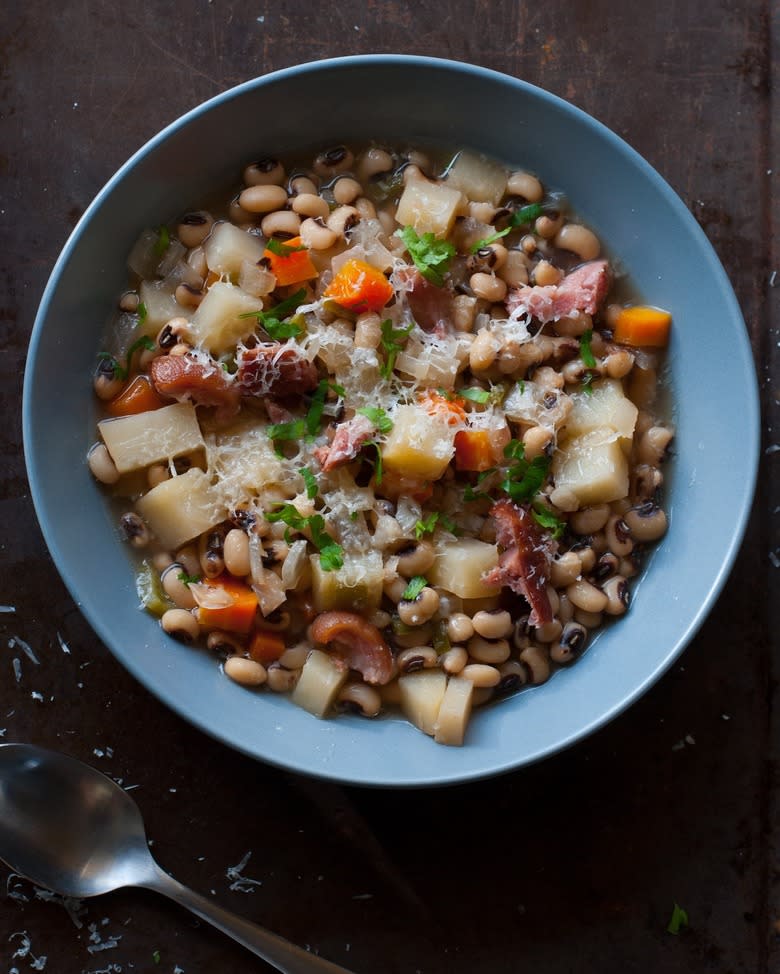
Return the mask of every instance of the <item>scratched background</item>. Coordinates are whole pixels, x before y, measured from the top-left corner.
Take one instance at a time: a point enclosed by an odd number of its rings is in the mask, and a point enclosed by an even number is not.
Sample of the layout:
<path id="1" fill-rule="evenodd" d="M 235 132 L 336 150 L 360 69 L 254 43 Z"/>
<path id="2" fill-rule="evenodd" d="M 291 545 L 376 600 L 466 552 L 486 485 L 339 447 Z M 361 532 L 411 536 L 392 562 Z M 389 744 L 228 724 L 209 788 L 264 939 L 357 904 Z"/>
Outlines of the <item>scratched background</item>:
<path id="1" fill-rule="evenodd" d="M 766 0 L 463 2 L 344 0 L 337 5 L 302 2 L 88 2 L 4 4 L 0 36 L 0 405 L 0 602 L 17 610 L 0 615 L 0 734 L 63 749 L 135 787 L 160 864 L 193 888 L 362 974 L 546 971 L 754 974 L 780 970 L 778 859 L 778 622 L 780 559 L 778 305 L 778 109 L 776 97 L 780 8 Z M 39 298 L 58 251 L 91 198 L 120 164 L 158 129 L 202 100 L 265 71 L 328 56 L 384 51 L 438 55 L 482 64 L 539 84 L 598 117 L 643 154 L 677 190 L 712 240 L 733 282 L 752 339 L 765 407 L 762 475 L 746 542 L 717 608 L 679 664 L 630 712 L 566 754 L 500 780 L 433 792 L 373 792 L 298 779 L 231 753 L 168 712 L 124 672 L 81 619 L 49 560 L 32 511 L 22 460 L 20 401 L 26 347 Z M 0 970 L 25 972 L 258 971 L 263 964 L 152 894 L 127 890 L 67 911 L 0 867 Z M 690 926 L 675 937 L 665 931 L 675 901 L 687 910 Z M 26 640 L 40 661 L 33 665 L 13 638 Z M 227 869 L 244 862 L 245 883 L 231 880 Z M 21 658 L 21 680 L 14 679 L 12 657 Z"/>

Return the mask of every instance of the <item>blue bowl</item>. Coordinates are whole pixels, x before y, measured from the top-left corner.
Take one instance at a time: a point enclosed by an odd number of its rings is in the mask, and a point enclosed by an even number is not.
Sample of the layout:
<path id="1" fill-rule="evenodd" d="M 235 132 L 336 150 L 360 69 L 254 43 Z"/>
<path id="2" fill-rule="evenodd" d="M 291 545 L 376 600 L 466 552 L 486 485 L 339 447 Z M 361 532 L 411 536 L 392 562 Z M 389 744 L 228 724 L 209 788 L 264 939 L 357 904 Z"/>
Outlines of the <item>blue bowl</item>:
<path id="1" fill-rule="evenodd" d="M 418 786 L 462 782 L 505 772 L 553 754 L 605 724 L 640 697 L 678 657 L 712 607 L 727 577 L 742 538 L 753 494 L 759 451 L 758 395 L 751 351 L 735 296 L 712 247 L 680 199 L 649 165 L 609 129 L 559 98 L 515 79 L 481 68 L 437 59 L 381 55 L 322 61 L 276 72 L 227 91 L 180 118 L 139 150 L 98 194 L 69 239 L 48 282 L 34 327 L 25 378 L 23 414 L 25 453 L 34 503 L 49 549 L 78 606 L 113 653 L 146 687 L 182 716 L 231 747 L 286 769 L 351 783 L 380 786 Z M 283 155 L 318 144 L 373 139 L 475 147 L 512 165 L 538 172 L 548 185 L 565 190 L 574 208 L 619 258 L 646 299 L 674 313 L 668 369 L 677 435 L 665 499 L 671 526 L 636 584 L 631 612 L 597 638 L 580 661 L 545 684 L 474 713 L 464 748 L 442 748 L 400 719 L 315 719 L 282 696 L 249 693 L 223 677 L 212 658 L 168 640 L 155 620 L 139 609 L 130 562 L 100 489 L 88 472 L 84 456 L 95 435 L 91 374 L 106 323 L 126 282 L 125 259 L 140 230 L 174 218 L 234 179 L 242 166 L 260 152 Z M 728 443 L 730 468 L 740 475 L 723 476 L 723 446 Z"/>

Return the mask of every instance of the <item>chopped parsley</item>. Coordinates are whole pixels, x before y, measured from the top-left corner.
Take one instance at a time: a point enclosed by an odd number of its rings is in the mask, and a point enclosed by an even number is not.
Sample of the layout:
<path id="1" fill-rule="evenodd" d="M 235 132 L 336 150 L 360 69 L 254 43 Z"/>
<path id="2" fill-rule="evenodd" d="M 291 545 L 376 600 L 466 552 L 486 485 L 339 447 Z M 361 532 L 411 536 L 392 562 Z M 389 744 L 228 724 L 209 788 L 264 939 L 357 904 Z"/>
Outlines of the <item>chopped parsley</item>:
<path id="1" fill-rule="evenodd" d="M 343 549 L 326 531 L 324 518 L 319 514 L 304 516 L 291 503 L 285 503 L 278 510 L 265 514 L 266 520 L 272 523 L 279 522 L 285 523 L 289 529 L 301 532 L 309 529 L 314 547 L 320 552 L 320 565 L 324 571 L 330 571 L 341 568 L 344 562 Z"/>
<path id="2" fill-rule="evenodd" d="M 455 247 L 447 241 L 439 239 L 431 232 L 425 233 L 420 237 L 412 226 L 405 226 L 394 234 L 402 239 L 415 265 L 423 276 L 434 285 L 441 287 L 444 283 L 444 276 L 455 253 Z"/>
<path id="3" fill-rule="evenodd" d="M 591 369 L 595 368 L 597 364 L 592 349 L 591 344 L 593 333 L 592 328 L 585 331 L 580 338 L 580 356 L 585 366 Z"/>
<path id="4" fill-rule="evenodd" d="M 375 482 L 377 485 L 381 485 L 383 477 L 383 460 L 380 445 L 374 440 L 369 440 L 362 445 L 365 447 L 373 447 L 376 452 L 376 459 L 367 461 L 374 466 Z"/>
<path id="5" fill-rule="evenodd" d="M 316 477 L 308 467 L 304 467 L 299 471 L 304 481 L 307 496 L 310 500 L 316 498 L 318 491 L 318 487 Z"/>
<path id="6" fill-rule="evenodd" d="M 506 228 L 486 238 L 481 239 L 477 241 L 471 246 L 470 252 L 475 255 L 481 249 L 488 246 L 507 235 L 514 229 L 524 225 L 528 225 L 542 215 L 543 211 L 542 207 L 538 204 L 529 204 L 515 211 L 512 215 Z"/>
<path id="7" fill-rule="evenodd" d="M 401 601 L 415 601 L 419 596 L 422 591 L 428 584 L 427 579 L 423 576 L 418 575 L 413 577 L 408 583 L 401 597 Z"/>
<path id="8" fill-rule="evenodd" d="M 426 517 L 417 521 L 415 525 L 415 536 L 417 540 L 421 540 L 425 534 L 433 533 L 438 524 L 447 531 L 453 534 L 459 534 L 459 529 L 453 520 L 442 512 L 433 512 Z"/>
<path id="9" fill-rule="evenodd" d="M 303 438 L 312 439 L 317 435 L 324 409 L 326 396 L 329 389 L 342 398 L 345 394 L 345 390 L 340 386 L 325 380 L 321 380 L 313 394 L 311 404 L 305 417 L 280 424 L 272 424 L 267 427 L 267 433 L 270 439 L 291 441 Z"/>
<path id="10" fill-rule="evenodd" d="M 523 379 L 519 379 L 517 383 L 520 392 L 520 396 L 525 394 L 525 382 Z"/>
<path id="11" fill-rule="evenodd" d="M 458 390 L 458 395 L 463 398 L 481 404 L 485 404 L 491 399 L 491 393 L 487 390 L 482 389 L 478 387 L 471 387 Z"/>
<path id="12" fill-rule="evenodd" d="M 159 950 L 153 950 L 152 957 L 154 964 L 159 965 L 161 960 L 161 955 Z"/>
<path id="13" fill-rule="evenodd" d="M 558 517 L 541 503 L 532 504 L 531 512 L 532 516 L 539 526 L 549 531 L 553 539 L 557 540 L 562 536 L 567 523 Z"/>
<path id="14" fill-rule="evenodd" d="M 667 927 L 667 931 L 671 934 L 678 935 L 681 930 L 689 925 L 688 915 L 686 911 L 675 902 L 673 906 L 672 914 Z"/>
<path id="15" fill-rule="evenodd" d="M 386 413 L 384 409 L 377 407 L 368 407 L 356 410 L 358 413 L 367 417 L 376 427 L 380 434 L 384 434 L 388 433 L 392 430 L 393 422 Z"/>
<path id="16" fill-rule="evenodd" d="M 105 362 L 108 368 L 112 370 L 115 379 L 123 380 L 127 379 L 131 369 L 132 359 L 135 353 L 141 349 L 150 350 L 154 350 L 155 344 L 153 340 L 148 336 L 144 335 L 131 344 L 127 352 L 126 365 L 122 366 L 117 359 L 105 352 L 99 353 L 98 359 Z"/>
<path id="17" fill-rule="evenodd" d="M 200 582 L 201 577 L 197 575 L 189 575 L 184 571 L 180 571 L 177 576 L 178 580 L 182 582 L 186 586 Z"/>
<path id="18" fill-rule="evenodd" d="M 483 500 L 492 500 L 491 496 L 487 493 L 482 491 L 475 491 L 471 484 L 467 484 L 464 490 L 463 501 L 468 503 Z"/>
<path id="19" fill-rule="evenodd" d="M 157 228 L 157 239 L 154 245 L 154 252 L 156 256 L 162 257 L 167 251 L 170 245 L 171 239 L 169 229 L 164 225 Z"/>
<path id="20" fill-rule="evenodd" d="M 306 290 L 301 288 L 292 295 L 273 307 L 265 311 L 247 312 L 240 314 L 240 318 L 256 317 L 259 326 L 263 328 L 272 339 L 277 340 L 285 338 L 296 337 L 302 334 L 304 330 L 303 326 L 294 320 L 284 320 L 290 318 L 306 298 Z"/>
<path id="21" fill-rule="evenodd" d="M 144 302 L 139 302 L 137 309 L 138 319 L 139 326 L 143 324 L 148 316 L 148 310 Z"/>
<path id="22" fill-rule="evenodd" d="M 403 341 L 407 339 L 414 326 L 413 322 L 404 328 L 394 329 L 392 320 L 388 319 L 381 323 L 381 345 L 386 354 L 386 360 L 380 368 L 380 373 L 384 379 L 389 379 L 393 372 L 398 354 L 403 349 Z"/>
<path id="23" fill-rule="evenodd" d="M 271 237 L 266 244 L 266 249 L 276 256 L 283 257 L 287 257 L 294 253 L 307 250 L 304 245 L 291 246 Z"/>
<path id="24" fill-rule="evenodd" d="M 511 440 L 504 450 L 504 456 L 508 459 L 515 461 L 507 469 L 504 477 L 500 484 L 500 488 L 516 503 L 532 499 L 542 486 L 546 478 L 550 463 L 549 458 L 543 454 L 536 457 L 529 462 L 525 459 L 523 442 L 516 440 Z"/>

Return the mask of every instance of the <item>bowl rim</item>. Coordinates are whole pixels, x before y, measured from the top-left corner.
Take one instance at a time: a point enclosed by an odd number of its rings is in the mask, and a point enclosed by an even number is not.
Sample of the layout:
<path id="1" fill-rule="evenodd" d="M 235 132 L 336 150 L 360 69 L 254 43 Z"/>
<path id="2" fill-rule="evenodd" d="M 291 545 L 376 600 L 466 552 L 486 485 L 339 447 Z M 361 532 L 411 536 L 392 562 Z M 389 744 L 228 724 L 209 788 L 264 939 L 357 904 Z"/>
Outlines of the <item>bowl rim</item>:
<path id="1" fill-rule="evenodd" d="M 253 90 L 293 77 L 337 69 L 416 65 L 483 78 L 527 93 L 590 127 L 636 167 L 666 199 L 677 217 L 694 232 L 725 298 L 724 315 L 743 323 L 743 338 L 735 351 L 746 376 L 750 377 L 744 398 L 745 421 L 752 433 L 749 445 L 750 466 L 740 471 L 742 486 L 739 506 L 731 514 L 726 554 L 705 595 L 676 641 L 648 674 L 615 704 L 564 738 L 555 740 L 524 757 L 489 761 L 479 769 L 436 775 L 430 768 L 427 774 L 387 778 L 379 774 L 373 781 L 341 771 L 335 774 L 303 760 L 280 759 L 229 737 L 182 705 L 175 695 L 148 683 L 143 666 L 115 645 L 119 642 L 101 621 L 86 614 L 79 594 L 68 573 L 69 556 L 60 548 L 52 525 L 33 446 L 32 370 L 26 366 L 23 387 L 22 422 L 24 455 L 32 500 L 44 540 L 67 590 L 93 630 L 120 662 L 145 688 L 186 721 L 227 746 L 283 770 L 347 784 L 371 787 L 430 787 L 465 783 L 515 771 L 567 749 L 613 720 L 646 693 L 675 662 L 698 632 L 720 595 L 732 569 L 745 534 L 755 494 L 760 457 L 760 410 L 758 384 L 750 337 L 730 281 L 709 239 L 678 195 L 665 180 L 635 149 L 598 119 L 559 96 L 526 81 L 492 69 L 452 59 L 391 53 L 346 56 L 303 62 L 252 78 L 217 94 L 179 116 L 140 146 L 99 190 L 67 238 L 49 276 L 39 304 L 28 347 L 27 364 L 37 359 L 50 306 L 71 257 L 94 215 L 130 170 L 193 120 Z"/>

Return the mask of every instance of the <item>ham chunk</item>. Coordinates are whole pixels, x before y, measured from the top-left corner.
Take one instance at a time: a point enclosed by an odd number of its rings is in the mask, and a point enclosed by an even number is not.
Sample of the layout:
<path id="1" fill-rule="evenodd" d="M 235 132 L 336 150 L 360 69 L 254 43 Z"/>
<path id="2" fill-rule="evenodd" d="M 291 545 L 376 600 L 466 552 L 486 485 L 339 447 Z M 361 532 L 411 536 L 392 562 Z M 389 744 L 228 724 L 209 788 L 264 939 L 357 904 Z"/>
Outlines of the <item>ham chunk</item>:
<path id="1" fill-rule="evenodd" d="M 252 348 L 241 348 L 237 356 L 237 382 L 243 396 L 272 396 L 282 398 L 303 394 L 316 388 L 318 381 L 318 374 L 315 366 L 310 362 L 294 347 L 277 343 L 259 344 Z"/>
<path id="2" fill-rule="evenodd" d="M 603 260 L 596 260 L 582 265 L 564 277 L 559 285 L 537 286 L 522 286 L 511 290 L 506 302 L 507 309 L 512 314 L 518 311 L 526 312 L 544 324 L 577 313 L 595 314 L 606 296 L 609 286 L 608 263 Z"/>
<path id="3" fill-rule="evenodd" d="M 160 395 L 180 401 L 191 401 L 197 406 L 217 406 L 219 418 L 226 419 L 238 412 L 240 392 L 232 377 L 215 363 L 204 363 L 190 356 L 173 356 L 165 355 L 153 358 L 150 368 L 151 377 L 153 386 Z"/>
<path id="4" fill-rule="evenodd" d="M 358 414 L 346 422 L 340 424 L 336 429 L 334 437 L 330 445 L 319 449 L 317 455 L 323 471 L 328 472 L 354 459 L 364 444 L 371 439 L 375 432 L 376 426 L 368 417 Z"/>
<path id="5" fill-rule="evenodd" d="M 406 296 L 409 308 L 415 321 L 425 332 L 449 332 L 454 313 L 453 300 L 453 292 L 445 287 L 439 287 L 427 281 L 416 268 L 409 268 L 401 272 L 401 278 L 406 288 Z"/>
<path id="6" fill-rule="evenodd" d="M 515 592 L 525 597 L 532 610 L 529 619 L 530 626 L 538 626 L 552 621 L 553 613 L 547 590 L 550 574 L 550 563 L 553 552 L 553 543 L 550 537 L 544 533 L 534 519 L 528 507 L 516 505 L 505 498 L 494 504 L 490 512 L 495 522 L 497 542 L 504 550 L 499 557 L 499 564 L 483 577 L 487 584 L 505 585 Z"/>

